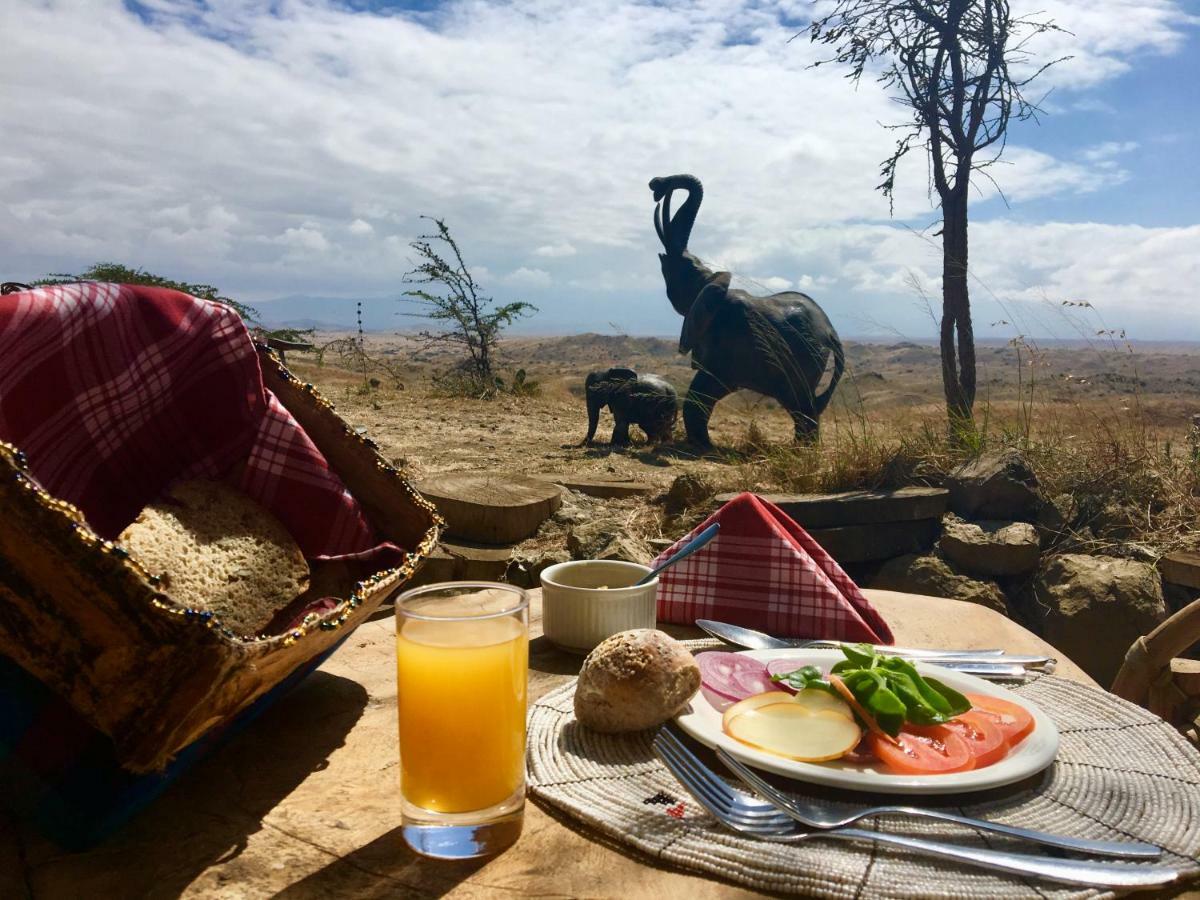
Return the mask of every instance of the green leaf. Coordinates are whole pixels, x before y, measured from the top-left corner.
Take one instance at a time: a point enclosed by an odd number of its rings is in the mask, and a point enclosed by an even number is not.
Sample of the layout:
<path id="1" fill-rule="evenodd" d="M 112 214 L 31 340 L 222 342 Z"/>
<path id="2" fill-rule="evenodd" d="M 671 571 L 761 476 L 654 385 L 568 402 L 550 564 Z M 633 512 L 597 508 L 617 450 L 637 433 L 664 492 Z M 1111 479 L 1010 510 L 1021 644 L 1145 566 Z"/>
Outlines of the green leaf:
<path id="1" fill-rule="evenodd" d="M 874 720 L 878 727 L 891 736 L 897 735 L 903 726 L 906 719 L 907 709 L 905 705 L 888 686 L 883 675 L 876 670 L 861 669 L 844 681 L 858 702 Z"/>
<path id="2" fill-rule="evenodd" d="M 798 692 L 809 688 L 821 690 L 831 693 L 835 693 L 834 689 L 828 682 L 824 680 L 821 671 L 815 666 L 809 665 L 788 673 L 771 676 L 772 682 L 784 684 Z"/>
<path id="3" fill-rule="evenodd" d="M 877 663 L 879 658 L 872 646 L 864 643 L 856 644 L 842 644 L 840 648 L 849 661 L 860 668 L 873 668 Z"/>
<path id="4" fill-rule="evenodd" d="M 956 716 L 966 712 L 971 709 L 971 703 L 965 696 L 936 679 L 932 678 L 924 678 L 925 683 L 939 693 L 948 703 L 950 710 L 950 717 Z"/>
<path id="5" fill-rule="evenodd" d="M 939 707 L 933 704 L 922 694 L 914 680 L 903 672 L 892 672 L 887 676 L 887 682 L 895 694 L 905 706 L 907 720 L 918 725 L 942 724 L 948 718 Z"/>

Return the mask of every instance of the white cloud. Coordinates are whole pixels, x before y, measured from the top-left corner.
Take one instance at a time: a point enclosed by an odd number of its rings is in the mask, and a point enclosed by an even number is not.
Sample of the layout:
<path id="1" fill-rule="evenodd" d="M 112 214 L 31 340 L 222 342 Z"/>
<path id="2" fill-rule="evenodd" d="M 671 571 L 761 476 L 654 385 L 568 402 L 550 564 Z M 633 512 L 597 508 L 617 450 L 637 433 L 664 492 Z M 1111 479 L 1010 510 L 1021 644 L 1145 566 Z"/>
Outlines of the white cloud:
<path id="1" fill-rule="evenodd" d="M 788 279 L 778 276 L 739 276 L 732 286 L 736 288 L 741 288 L 754 293 L 775 293 L 790 290 L 794 288 L 793 282 Z"/>
<path id="2" fill-rule="evenodd" d="M 569 242 L 564 241 L 559 243 L 542 245 L 533 251 L 535 256 L 547 258 L 561 258 L 575 256 L 577 252 L 576 248 Z"/>
<path id="3" fill-rule="evenodd" d="M 808 68 L 818 52 L 780 20 L 808 15 L 808 2 L 549 0 L 449 2 L 428 15 L 355 13 L 326 0 L 292 0 L 270 12 L 251 0 L 152 0 L 156 21 L 150 28 L 120 0 L 6 0 L 0 7 L 7 65 L 0 120 L 22 124 L 6 131 L 0 155 L 0 241 L 13 277 L 31 277 L 112 258 L 254 299 L 298 293 L 392 293 L 415 261 L 407 243 L 430 227 L 419 215 L 444 216 L 484 289 L 537 292 L 567 283 L 582 297 L 565 320 L 603 324 L 611 313 L 583 307 L 602 296 L 638 316 L 657 303 L 664 329 L 678 326 L 662 294 L 647 182 L 651 176 L 691 170 L 705 180 L 706 196 L 692 240 L 696 252 L 737 273 L 761 273 L 765 288 L 788 283 L 825 299 L 906 296 L 908 268 L 934 278 L 941 264 L 912 233 L 887 225 L 888 205 L 875 189 L 879 163 L 890 151 L 898 108 L 868 79 L 856 88 L 833 67 Z M 1003 233 L 1019 264 L 991 275 L 1017 292 L 1116 284 L 1123 264 L 1160 303 L 1192 309 L 1184 288 L 1191 255 L 1177 238 L 1189 229 L 1105 230 L 1099 225 L 1007 225 Z M 1173 0 L 1022 0 L 1075 32 L 1044 37 L 1039 51 L 1075 54 L 1044 77 L 1068 103 L 1088 103 L 1086 90 L 1125 70 L 1142 54 L 1178 52 L 1189 20 Z M 1014 127 L 1014 141 L 994 173 L 1011 202 L 1092 193 L 1123 183 L 1125 141 L 1055 156 L 1019 145 L 1023 131 Z M 923 224 L 934 219 L 919 155 L 905 172 L 896 199 L 897 218 Z M 982 236 L 991 224 L 975 219 L 971 260 L 987 265 Z M 972 210 L 1001 208 L 985 180 Z M 1050 246 L 1061 254 L 1034 268 Z M 532 254 L 546 269 L 521 266 Z"/>
<path id="4" fill-rule="evenodd" d="M 1187 4 L 1166 0 L 1021 0 L 1013 4 L 1015 13 L 1043 21 L 1052 21 L 1066 30 L 1039 36 L 1030 47 L 1042 61 L 1064 56 L 1071 57 L 1047 70 L 1039 93 L 1047 87 L 1078 90 L 1092 87 L 1128 71 L 1138 56 L 1152 53 L 1167 54 L 1178 52 L 1184 45 L 1189 28 L 1200 24 L 1200 17 L 1187 13 Z"/>
<path id="5" fill-rule="evenodd" d="M 550 285 L 553 279 L 548 272 L 535 268 L 520 267 L 499 279 L 505 284 L 517 287 L 546 287 Z"/>
<path id="6" fill-rule="evenodd" d="M 330 244 L 319 228 L 311 224 L 306 224 L 299 227 L 287 228 L 276 242 L 298 251 L 323 253 L 330 248 Z"/>
<path id="7" fill-rule="evenodd" d="M 1179 228 L 1051 222 L 1035 225 L 1007 219 L 975 223 L 970 234 L 972 312 L 978 333 L 989 334 L 988 323 L 1005 319 L 1026 333 L 1075 338 L 1059 315 L 1061 300 L 1087 299 L 1112 327 L 1151 330 L 1168 314 L 1172 325 L 1158 336 L 1177 338 L 1200 333 L 1200 314 L 1191 298 L 1194 284 L 1200 283 L 1200 256 L 1188 250 L 1200 245 L 1200 225 Z M 941 239 L 898 227 L 860 225 L 819 230 L 809 235 L 804 254 L 813 259 L 844 260 L 821 274 L 826 281 L 814 295 L 844 331 L 851 332 L 864 296 L 892 297 L 892 303 L 921 304 L 918 284 L 937 307 L 940 303 Z"/>
<path id="8" fill-rule="evenodd" d="M 1110 161 L 1114 157 L 1128 153 L 1138 148 L 1139 144 L 1134 141 L 1107 141 L 1084 149 L 1080 154 L 1083 159 L 1092 162 Z"/>

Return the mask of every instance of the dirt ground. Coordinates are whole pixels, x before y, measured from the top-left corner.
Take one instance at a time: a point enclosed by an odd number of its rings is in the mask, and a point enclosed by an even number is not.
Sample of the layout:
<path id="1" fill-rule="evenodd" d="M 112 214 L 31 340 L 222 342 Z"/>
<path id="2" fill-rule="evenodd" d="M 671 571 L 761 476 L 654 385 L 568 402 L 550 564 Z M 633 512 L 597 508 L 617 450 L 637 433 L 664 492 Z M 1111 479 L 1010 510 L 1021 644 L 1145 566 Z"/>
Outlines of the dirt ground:
<path id="1" fill-rule="evenodd" d="M 481 470 L 638 481 L 665 488 L 682 472 L 702 473 L 721 488 L 771 490 L 771 471 L 761 465 L 762 449 L 791 446 L 791 420 L 773 401 L 748 392 L 735 393 L 718 404 L 710 426 L 717 451 L 700 458 L 684 441 L 681 421 L 674 444 L 657 447 L 638 442 L 624 451 L 607 446 L 613 419 L 604 411 L 594 447 L 580 447 L 587 425 L 582 382 L 590 370 L 619 364 L 665 376 L 683 396 L 692 373 L 685 357 L 676 354 L 673 340 L 609 335 L 514 339 L 504 344 L 500 370 L 508 379 L 520 367 L 539 388 L 531 397 L 502 396 L 488 401 L 442 396 L 433 387 L 432 376 L 449 364 L 446 354 L 420 350 L 401 336 L 371 335 L 365 340 L 369 359 L 385 361 L 387 370 L 351 371 L 332 355 L 316 366 L 312 354 L 291 354 L 288 363 L 298 376 L 316 384 L 353 426 L 365 428 L 386 457 L 414 477 L 450 470 Z M 1131 347 L 1115 343 L 1073 349 L 983 345 L 979 349 L 979 395 L 976 410 L 981 425 L 1001 437 L 1033 424 L 1068 441 L 1117 425 L 1153 430 L 1152 439 L 1183 447 L 1193 414 L 1200 413 L 1200 353 L 1184 347 Z M 937 347 L 904 342 L 893 344 L 847 344 L 847 372 L 821 424 L 823 444 L 836 453 L 846 446 L 886 441 L 927 428 L 945 429 Z"/>

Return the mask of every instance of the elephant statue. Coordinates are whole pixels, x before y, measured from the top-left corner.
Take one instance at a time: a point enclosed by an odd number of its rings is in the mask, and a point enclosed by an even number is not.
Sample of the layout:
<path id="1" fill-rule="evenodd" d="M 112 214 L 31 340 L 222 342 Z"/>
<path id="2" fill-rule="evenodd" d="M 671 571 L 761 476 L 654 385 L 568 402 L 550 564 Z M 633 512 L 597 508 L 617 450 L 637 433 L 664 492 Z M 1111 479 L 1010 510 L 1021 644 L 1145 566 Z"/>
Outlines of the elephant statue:
<path id="1" fill-rule="evenodd" d="M 616 419 L 610 443 L 622 446 L 629 443 L 629 425 L 635 424 L 641 427 L 651 441 L 670 441 L 678 412 L 678 398 L 674 387 L 664 379 L 655 375 L 638 375 L 634 370 L 626 368 L 611 368 L 590 372 L 585 382 L 588 417 L 588 430 L 583 445 L 591 445 L 597 428 L 601 409 L 607 405 Z"/>
<path id="2" fill-rule="evenodd" d="M 730 287 L 731 273 L 712 271 L 688 251 L 688 241 L 704 194 L 700 180 L 688 174 L 654 178 L 648 183 L 656 203 L 654 225 L 665 252 L 659 255 L 668 298 L 683 320 L 678 351 L 692 354 L 692 368 L 697 370 L 683 403 L 684 422 L 689 442 L 704 447 L 711 446 L 707 425 L 715 403 L 737 389 L 748 389 L 776 399 L 792 417 L 796 441 L 816 440 L 819 417 L 827 406 L 844 371 L 844 351 L 838 335 L 823 310 L 806 294 L 788 291 L 760 298 Z M 832 378 L 824 392 L 815 393 L 832 352 L 834 363 Z M 675 190 L 687 190 L 687 198 L 672 218 L 671 197 Z"/>

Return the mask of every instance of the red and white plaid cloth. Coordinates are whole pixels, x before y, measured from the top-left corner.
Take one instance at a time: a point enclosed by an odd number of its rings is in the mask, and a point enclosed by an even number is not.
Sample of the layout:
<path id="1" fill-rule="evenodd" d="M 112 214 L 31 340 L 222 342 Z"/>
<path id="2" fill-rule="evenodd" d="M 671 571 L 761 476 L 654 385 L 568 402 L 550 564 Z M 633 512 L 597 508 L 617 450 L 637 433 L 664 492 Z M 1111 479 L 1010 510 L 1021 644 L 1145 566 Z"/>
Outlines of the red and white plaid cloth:
<path id="1" fill-rule="evenodd" d="M 309 560 L 370 560 L 381 568 L 399 563 L 403 550 L 379 539 L 356 501 L 297 422 L 264 385 L 256 351 L 242 320 L 229 308 L 167 289 L 83 282 L 0 296 L 0 438 L 24 451 L 32 474 L 48 492 L 79 507 L 95 531 L 112 540 L 175 479 L 196 477 L 222 479 L 234 484 L 279 517 Z"/>
<path id="2" fill-rule="evenodd" d="M 838 564 L 795 522 L 778 507 L 753 494 L 743 492 L 657 557 L 654 566 L 676 552 L 685 542 L 716 521 L 721 527 L 716 538 L 701 550 L 661 574 L 657 594 L 658 621 L 692 625 L 696 619 L 712 619 L 764 631 L 775 636 L 842 640 L 886 644 L 894 643 L 891 629 Z"/>

